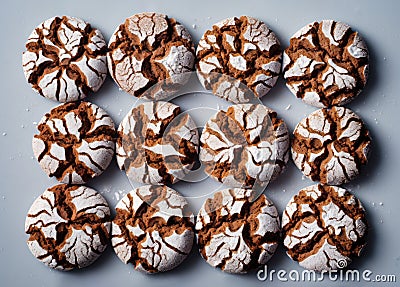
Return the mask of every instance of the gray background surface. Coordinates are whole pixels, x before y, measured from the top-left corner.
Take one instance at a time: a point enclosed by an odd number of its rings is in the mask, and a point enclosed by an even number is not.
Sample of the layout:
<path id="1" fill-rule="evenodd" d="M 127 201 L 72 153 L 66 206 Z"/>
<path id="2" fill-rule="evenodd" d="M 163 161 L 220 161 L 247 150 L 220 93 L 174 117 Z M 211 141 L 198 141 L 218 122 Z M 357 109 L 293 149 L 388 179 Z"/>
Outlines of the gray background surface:
<path id="1" fill-rule="evenodd" d="M 279 37 L 283 47 L 287 47 L 291 35 L 303 26 L 314 20 L 331 19 L 341 20 L 348 23 L 362 34 L 370 49 L 371 63 L 369 83 L 360 96 L 348 106 L 362 117 L 371 131 L 374 141 L 370 162 L 358 179 L 346 185 L 363 203 L 367 211 L 371 227 L 369 244 L 362 258 L 352 263 L 351 268 L 370 269 L 374 274 L 395 274 L 400 281 L 399 217 L 399 192 L 398 187 L 400 154 L 399 145 L 399 72 L 400 62 L 399 1 L 255 1 L 251 0 L 241 1 L 88 1 L 77 0 L 61 1 L 15 1 L 3 2 L 0 17 L 2 32 L 0 59 L 1 66 L 0 159 L 0 286 L 150 286 L 272 286 L 303 286 L 307 283 L 280 282 L 275 278 L 273 282 L 261 282 L 257 280 L 255 272 L 240 276 L 226 274 L 209 266 L 202 260 L 195 247 L 187 260 L 176 270 L 163 274 L 147 276 L 133 270 L 131 266 L 124 265 L 109 248 L 97 262 L 88 268 L 74 272 L 64 273 L 48 269 L 31 255 L 25 243 L 24 222 L 26 213 L 34 199 L 48 187 L 57 184 L 56 180 L 47 178 L 33 157 L 31 139 L 36 130 L 35 121 L 57 104 L 36 95 L 25 81 L 21 66 L 21 57 L 26 39 L 34 27 L 42 21 L 55 15 L 69 15 L 82 18 L 101 30 L 108 41 L 115 28 L 131 14 L 147 11 L 158 11 L 175 18 L 188 27 L 197 43 L 203 32 L 216 22 L 229 16 L 250 15 L 265 21 Z M 285 120 L 292 131 L 297 122 L 315 109 L 304 104 L 293 96 L 280 79 L 276 87 L 263 99 L 263 103 L 276 110 Z M 88 99 L 107 110 L 118 124 L 135 102 L 134 98 L 120 91 L 109 77 L 101 90 Z M 304 178 L 291 161 L 287 171 L 275 182 L 268 187 L 266 193 L 276 204 L 281 213 L 290 197 L 299 189 L 312 183 Z M 102 193 L 113 208 L 120 197 L 131 188 L 126 176 L 119 171 L 114 160 L 104 175 L 88 183 Z M 280 247 L 268 265 L 269 269 L 302 270 L 284 254 Z M 210 189 L 208 181 L 198 184 L 177 184 L 176 189 L 186 195 L 195 195 Z M 306 284 L 330 286 L 342 285 L 365 286 L 365 283 L 342 283 L 325 280 L 322 284 Z M 205 103 L 201 100 L 187 97 L 179 103 Z"/>

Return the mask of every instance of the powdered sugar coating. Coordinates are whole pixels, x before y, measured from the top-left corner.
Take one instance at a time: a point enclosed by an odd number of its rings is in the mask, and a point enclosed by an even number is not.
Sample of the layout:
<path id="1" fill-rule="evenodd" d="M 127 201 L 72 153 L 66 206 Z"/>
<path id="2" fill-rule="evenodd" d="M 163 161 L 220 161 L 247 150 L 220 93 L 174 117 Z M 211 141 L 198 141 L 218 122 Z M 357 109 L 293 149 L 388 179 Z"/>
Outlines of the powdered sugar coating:
<path id="1" fill-rule="evenodd" d="M 41 167 L 50 177 L 56 177 L 60 182 L 72 184 L 81 184 L 101 174 L 108 166 L 111 161 L 114 154 L 115 142 L 115 129 L 113 121 L 104 110 L 91 103 L 85 102 L 75 102 L 60 105 L 54 108 L 44 116 L 38 125 L 38 133 L 33 137 L 32 144 L 33 152 Z"/>
<path id="2" fill-rule="evenodd" d="M 284 169 L 289 157 L 289 149 L 290 145 L 288 131 L 286 125 L 283 120 L 279 119 L 274 111 L 263 105 L 243 104 L 240 104 L 229 107 L 226 111 L 220 111 L 207 122 L 200 139 L 201 143 L 200 159 L 205 166 L 206 173 L 221 182 L 229 186 L 249 188 L 260 185 L 264 187 L 270 180 L 274 180 Z"/>
<path id="3" fill-rule="evenodd" d="M 194 219 L 193 215 L 189 209 L 187 201 L 177 192 L 165 186 L 143 186 L 132 191 L 122 198 L 115 208 L 117 213 L 112 225 L 112 243 L 114 250 L 119 258 L 126 264 L 130 263 L 134 265 L 135 269 L 148 273 L 164 272 L 172 269 L 178 266 L 187 256 L 191 250 L 194 236 Z"/>
<path id="4" fill-rule="evenodd" d="M 110 210 L 106 201 L 99 193 L 92 189 L 84 186 L 77 186 L 59 185 L 48 189 L 39 197 L 35 200 L 30 209 L 26 218 L 25 225 L 25 232 L 30 235 L 27 243 L 29 248 L 33 255 L 49 267 L 65 271 L 77 268 L 83 268 L 93 263 L 107 247 L 109 234 L 111 225 L 110 220 Z"/>
<path id="5" fill-rule="evenodd" d="M 234 17 L 223 20 L 213 25 L 212 29 L 206 31 L 199 42 L 196 53 L 198 61 L 197 64 L 197 73 L 200 81 L 205 88 L 213 91 L 214 94 L 235 103 L 244 103 L 249 102 L 255 98 L 260 98 L 267 94 L 275 84 L 279 75 L 281 67 L 281 57 L 280 44 L 274 33 L 270 30 L 266 24 L 259 20 L 248 16 L 242 16 L 238 18 Z M 234 78 L 248 87 L 252 91 L 243 95 L 238 97 L 238 92 L 232 84 L 233 80 L 228 77 Z M 221 90 L 221 85 L 226 87 Z"/>
<path id="6" fill-rule="evenodd" d="M 282 217 L 282 228 L 284 236 L 284 245 L 289 256 L 296 261 L 303 267 L 310 270 L 321 271 L 327 271 L 334 270 L 345 267 L 350 263 L 353 258 L 359 256 L 366 243 L 368 224 L 365 217 L 365 212 L 359 200 L 343 188 L 334 186 L 320 185 L 313 185 L 303 189 L 289 201 Z"/>
<path id="7" fill-rule="evenodd" d="M 186 28 L 179 23 L 174 19 L 159 13 L 139 13 L 127 18 L 124 23 L 117 28 L 109 41 L 108 64 L 111 75 L 120 88 L 132 95 L 139 97 L 144 97 L 153 100 L 161 100 L 169 95 L 187 82 L 194 65 L 195 60 L 193 43 L 190 35 Z"/>
<path id="8" fill-rule="evenodd" d="M 22 59 L 23 68 L 26 79 L 32 86 L 34 90 L 44 97 L 61 102 L 69 102 L 79 100 L 85 98 L 89 93 L 98 91 L 102 85 L 107 75 L 106 53 L 107 49 L 105 41 L 100 31 L 91 27 L 88 23 L 78 18 L 66 16 L 50 18 L 36 27 L 29 37 L 26 43 L 26 50 L 23 54 Z"/>
<path id="9" fill-rule="evenodd" d="M 331 109 L 321 109 L 314 112 L 304 119 L 296 126 L 292 143 L 292 157 L 295 164 L 306 176 L 315 181 L 319 181 L 324 184 L 337 185 L 351 181 L 359 174 L 361 166 L 366 165 L 371 143 L 371 139 L 369 133 L 361 119 L 353 112 L 349 109 L 342 107 L 334 107 Z"/>
<path id="10" fill-rule="evenodd" d="M 198 214 L 196 223 L 197 239 L 201 255 L 211 266 L 219 268 L 224 271 L 231 273 L 244 273 L 267 262 L 272 256 L 277 248 L 280 230 L 279 225 L 279 215 L 273 203 L 263 195 L 259 196 L 256 200 L 254 193 L 250 190 L 240 189 L 225 189 L 214 194 L 213 198 L 207 199 L 201 208 Z"/>
<path id="11" fill-rule="evenodd" d="M 159 102 L 147 102 L 134 108 L 128 113 L 120 124 L 118 129 L 117 152 L 117 162 L 121 170 L 125 170 L 127 175 L 130 180 L 137 182 L 156 184 L 167 183 L 174 183 L 185 176 L 194 164 L 197 157 L 199 138 L 198 132 L 195 124 L 188 114 L 181 114 L 179 106 L 166 102 L 157 101 Z"/>
<path id="12" fill-rule="evenodd" d="M 331 20 L 324 20 L 320 22 L 313 22 L 302 28 L 292 36 L 289 47 L 284 52 L 282 69 L 286 80 L 286 84 L 293 94 L 300 98 L 306 103 L 318 107 L 329 107 L 335 105 L 344 105 L 350 101 L 359 94 L 366 84 L 368 76 L 368 50 L 366 44 L 357 32 L 353 31 L 350 26 L 344 23 Z"/>

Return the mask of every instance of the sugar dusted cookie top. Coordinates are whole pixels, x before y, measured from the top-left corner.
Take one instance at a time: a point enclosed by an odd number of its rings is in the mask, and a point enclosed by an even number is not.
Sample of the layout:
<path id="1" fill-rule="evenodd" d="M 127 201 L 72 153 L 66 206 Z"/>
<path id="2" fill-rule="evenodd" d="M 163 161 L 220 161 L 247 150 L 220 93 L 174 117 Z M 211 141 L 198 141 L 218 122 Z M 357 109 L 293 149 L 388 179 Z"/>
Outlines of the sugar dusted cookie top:
<path id="1" fill-rule="evenodd" d="M 145 273 L 155 273 L 168 271 L 180 265 L 191 251 L 194 237 L 194 217 L 189 208 L 187 201 L 178 193 L 172 189 L 165 186 L 152 186 L 148 185 L 135 189 L 122 198 L 116 207 L 116 215 L 112 223 L 112 245 L 118 257 L 126 264 L 133 264 L 134 268 Z"/>
<path id="2" fill-rule="evenodd" d="M 98 91 L 102 85 L 107 75 L 107 65 L 106 60 L 107 47 L 103 36 L 99 30 L 92 28 L 90 24 L 78 18 L 66 16 L 50 18 L 36 27 L 29 37 L 26 43 L 26 50 L 23 54 L 22 59 L 23 68 L 27 82 L 31 85 L 34 90 L 44 97 L 61 102 L 69 102 L 79 100 L 85 98 L 88 94 Z"/>
<path id="3" fill-rule="evenodd" d="M 296 127 L 293 134 L 292 147 L 292 158 L 297 167 L 308 177 L 312 180 L 331 185 L 339 185 L 353 180 L 360 172 L 361 166 L 367 164 L 371 143 L 369 132 L 362 120 L 352 110 L 342 107 L 334 107 L 331 109 L 321 109 L 312 113 L 301 121 Z"/>
<path id="4" fill-rule="evenodd" d="M 280 234 L 280 226 L 279 215 L 273 203 L 263 194 L 256 199 L 255 193 L 249 190 L 235 188 L 233 189 L 226 189 L 215 193 L 213 197 L 206 200 L 199 212 L 196 223 L 197 241 L 200 252 L 202 256 L 211 266 L 219 268 L 225 272 L 234 273 L 243 273 L 267 263 L 274 253 L 278 245 Z"/>
<path id="5" fill-rule="evenodd" d="M 339 187 L 318 184 L 307 187 L 299 191 L 288 203 L 282 217 L 282 230 L 284 238 L 284 245 L 289 256 L 303 267 L 310 270 L 321 271 L 327 271 L 339 269 L 346 267 L 354 258 L 359 256 L 366 243 L 367 239 L 368 224 L 366 218 L 365 211 L 359 200 L 353 195 L 344 189 Z"/>
<path id="6" fill-rule="evenodd" d="M 153 100 L 161 100 L 187 82 L 193 69 L 195 59 L 194 48 L 191 36 L 185 27 L 174 19 L 170 18 L 166 15 L 157 13 L 139 13 L 127 18 L 115 31 L 109 42 L 108 63 L 110 74 L 121 89 L 132 95 L 139 97 L 143 96 Z M 164 84 L 157 85 L 160 81 Z"/>
<path id="7" fill-rule="evenodd" d="M 100 256 L 107 246 L 109 241 L 111 223 L 109 206 L 104 198 L 96 191 L 90 188 L 83 186 L 61 184 L 47 189 L 42 195 L 35 200 L 28 212 L 25 223 L 25 232 L 29 235 L 28 246 L 33 255 L 49 267 L 66 271 L 77 268 L 82 268 L 91 264 Z"/>
<path id="8" fill-rule="evenodd" d="M 325 21 L 311 23 L 304 27 L 294 34 L 290 40 L 290 46 L 285 50 L 283 58 L 283 73 L 287 86 L 296 97 L 300 98 L 306 103 L 318 107 L 328 107 L 336 105 L 344 105 L 350 101 L 360 93 L 366 84 L 368 76 L 369 61 L 368 60 L 368 50 L 366 44 L 357 31 L 353 31 L 350 26 L 344 23 L 331 20 L 323 20 Z"/>
<path id="9" fill-rule="evenodd" d="M 238 104 L 230 107 L 225 111 L 219 111 L 214 116 L 209 119 L 204 128 L 200 139 L 201 143 L 201 148 L 199 157 L 201 161 L 205 166 L 205 172 L 212 177 L 228 186 L 234 187 L 253 188 L 260 186 L 264 186 L 269 182 L 277 178 L 284 170 L 289 157 L 290 151 L 289 133 L 284 121 L 277 116 L 276 112 L 261 104 Z"/>
<path id="10" fill-rule="evenodd" d="M 243 103 L 250 102 L 255 98 L 260 98 L 266 95 L 275 84 L 280 73 L 281 67 L 281 49 L 279 41 L 275 35 L 266 24 L 259 20 L 248 16 L 235 17 L 228 18 L 213 25 L 213 27 L 205 32 L 200 41 L 196 51 L 197 59 L 196 67 L 198 76 L 203 86 L 218 96 L 235 103 Z M 250 89 L 251 93 L 245 92 L 241 93 L 236 91 L 237 87 L 232 80 L 223 75 L 229 76 L 239 81 Z"/>
<path id="11" fill-rule="evenodd" d="M 38 134 L 34 135 L 32 142 L 33 152 L 41 167 L 50 177 L 55 177 L 60 182 L 72 184 L 82 184 L 99 175 L 107 168 L 114 155 L 116 133 L 113 120 L 105 111 L 92 103 L 84 102 L 74 102 L 60 105 L 54 108 L 44 116 L 38 125 Z"/>
<path id="12" fill-rule="evenodd" d="M 190 170 L 193 166 L 197 158 L 199 141 L 199 137 L 197 128 L 191 117 L 186 113 L 181 113 L 180 107 L 171 103 L 159 101 L 157 102 L 147 102 L 134 107 L 124 118 L 120 124 L 118 129 L 117 150 L 117 162 L 121 170 L 125 171 L 129 179 L 135 182 L 151 184 L 161 184 L 174 183 L 183 178 Z"/>

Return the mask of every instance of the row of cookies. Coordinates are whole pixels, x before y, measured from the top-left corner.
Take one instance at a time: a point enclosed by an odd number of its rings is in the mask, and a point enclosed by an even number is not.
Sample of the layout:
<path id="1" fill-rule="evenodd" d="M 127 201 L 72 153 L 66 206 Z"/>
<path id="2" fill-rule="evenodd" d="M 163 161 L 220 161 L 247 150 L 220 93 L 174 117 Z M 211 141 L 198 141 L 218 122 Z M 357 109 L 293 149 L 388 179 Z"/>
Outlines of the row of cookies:
<path id="1" fill-rule="evenodd" d="M 61 184 L 48 189 L 33 203 L 28 213 L 25 224 L 25 232 L 29 235 L 28 246 L 33 255 L 49 267 L 66 271 L 89 266 L 101 255 L 111 240 L 113 249 L 122 262 L 132 265 L 137 270 L 149 273 L 165 272 L 173 269 L 181 264 L 192 250 L 195 234 L 200 253 L 207 263 L 226 272 L 235 273 L 245 273 L 266 264 L 273 255 L 278 245 L 283 242 L 288 255 L 306 269 L 318 271 L 331 271 L 346 267 L 354 258 L 358 257 L 366 243 L 368 225 L 363 207 L 358 199 L 344 189 L 338 187 L 323 185 L 313 185 L 303 189 L 291 199 L 283 213 L 281 226 L 278 212 L 274 205 L 265 195 L 257 196 L 252 190 L 236 188 L 219 191 L 205 201 L 197 216 L 196 222 L 186 200 L 179 193 L 168 187 L 147 185 L 138 188 L 125 195 L 116 206 L 116 216 L 111 220 L 109 206 L 104 198 L 95 190 L 82 186 Z"/>
<path id="2" fill-rule="evenodd" d="M 251 188 L 255 186 L 264 186 L 271 180 L 275 179 L 284 169 L 289 157 L 289 134 L 285 123 L 275 112 L 263 105 L 244 104 L 234 105 L 223 111 L 218 111 L 207 123 L 200 138 L 197 127 L 189 114 L 181 111 L 179 106 L 167 102 L 160 101 L 156 102 L 146 102 L 133 108 L 124 118 L 116 131 L 111 117 L 103 110 L 94 104 L 86 102 L 74 102 L 62 104 L 54 108 L 42 118 L 37 127 L 38 132 L 32 139 L 33 152 L 41 167 L 49 177 L 54 177 L 61 182 L 71 184 L 82 184 L 99 175 L 108 167 L 114 155 L 115 141 L 117 162 L 121 170 L 124 170 L 131 181 L 149 184 L 172 184 L 185 177 L 190 171 L 199 157 L 208 175 L 228 186 Z M 199 142 L 201 142 L 201 149 L 199 154 Z"/>
<path id="3" fill-rule="evenodd" d="M 192 169 L 198 158 L 204 166 L 204 171 L 211 177 L 227 186 L 247 188 L 264 187 L 284 170 L 290 155 L 289 133 L 285 123 L 274 111 L 261 104 L 239 104 L 230 106 L 226 111 L 220 110 L 208 120 L 200 137 L 196 124 L 187 112 L 181 111 L 180 107 L 168 102 L 159 101 L 143 103 L 133 108 L 124 118 L 116 132 L 112 118 L 103 110 L 94 104 L 86 102 L 75 102 L 62 104 L 54 108 L 42 118 L 38 125 L 38 132 L 32 139 L 33 152 L 41 167 L 50 177 L 54 177 L 61 182 L 71 184 L 82 184 L 99 175 L 107 168 L 114 156 L 115 145 L 118 166 L 125 171 L 130 181 L 148 184 L 172 184 L 185 177 Z M 367 163 L 371 141 L 368 130 L 362 120 L 349 109 L 342 107 L 334 107 L 330 109 L 321 109 L 314 112 L 299 123 L 294 131 L 291 148 L 293 161 L 300 170 L 313 181 L 318 181 L 324 184 L 339 185 L 351 181 L 359 174 L 361 167 Z"/>
<path id="4" fill-rule="evenodd" d="M 226 99 L 235 103 L 249 102 L 253 96 L 261 99 L 275 84 L 281 71 L 291 92 L 309 104 L 319 107 L 328 107 L 347 103 L 361 92 L 366 83 L 368 75 L 368 50 L 362 38 L 345 23 L 328 20 L 312 23 L 304 27 L 294 34 L 287 49 L 283 52 L 283 66 L 281 45 L 274 32 L 263 21 L 247 16 L 228 18 L 217 23 L 204 33 L 195 51 L 191 35 L 186 28 L 174 19 L 160 13 L 139 13 L 127 18 L 115 31 L 107 45 L 100 31 L 82 20 L 68 16 L 54 17 L 43 22 L 32 32 L 26 44 L 26 50 L 23 54 L 23 67 L 26 79 L 35 91 L 45 97 L 62 102 L 68 102 L 83 99 L 87 94 L 98 91 L 109 72 L 120 88 L 130 94 L 155 100 L 161 100 L 187 82 L 195 64 L 199 80 L 205 88 Z M 219 91 L 226 85 L 224 76 L 230 76 L 244 84 L 252 91 L 251 95 L 224 94 Z M 157 83 L 167 80 L 166 84 L 157 86 Z"/>

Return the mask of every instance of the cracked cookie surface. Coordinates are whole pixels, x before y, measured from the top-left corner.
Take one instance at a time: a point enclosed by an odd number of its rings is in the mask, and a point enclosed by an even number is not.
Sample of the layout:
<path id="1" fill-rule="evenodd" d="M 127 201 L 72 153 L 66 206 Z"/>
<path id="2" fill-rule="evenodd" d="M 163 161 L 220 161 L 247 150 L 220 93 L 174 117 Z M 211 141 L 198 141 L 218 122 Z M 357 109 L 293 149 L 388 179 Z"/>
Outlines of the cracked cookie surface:
<path id="1" fill-rule="evenodd" d="M 361 166 L 366 165 L 367 163 L 371 142 L 368 130 L 362 120 L 353 112 L 349 109 L 342 107 L 334 107 L 331 109 L 321 109 L 314 112 L 300 122 L 296 127 L 293 134 L 292 147 L 292 157 L 295 164 L 303 173 L 307 177 L 314 181 L 319 181 L 324 184 L 335 185 L 339 185 L 351 181 L 359 174 Z"/>
<path id="2" fill-rule="evenodd" d="M 202 256 L 211 266 L 219 268 L 225 272 L 234 273 L 243 273 L 267 263 L 274 253 L 278 245 L 280 237 L 280 226 L 279 215 L 273 203 L 263 194 L 256 198 L 254 191 L 236 188 L 234 189 L 226 189 L 215 193 L 213 197 L 206 200 L 198 214 L 196 223 L 197 241 L 200 252 Z"/>
<path id="3" fill-rule="evenodd" d="M 281 67 L 281 58 L 282 54 L 279 41 L 275 35 L 266 24 L 259 20 L 248 16 L 235 17 L 228 18 L 213 25 L 212 29 L 205 32 L 200 41 L 196 51 L 197 61 L 196 67 L 198 76 L 200 81 L 204 87 L 219 96 L 235 103 L 245 103 L 250 101 L 255 98 L 260 98 L 267 94 L 275 84 L 280 73 Z M 223 75 L 229 76 L 238 80 L 249 88 L 252 93 L 237 91 L 237 85 Z"/>
<path id="4" fill-rule="evenodd" d="M 190 252 L 192 248 L 194 237 L 194 217 L 186 200 L 179 193 L 168 187 L 164 186 L 151 186 L 150 185 L 140 187 L 132 191 L 122 198 L 116 207 L 116 215 L 112 223 L 112 245 L 118 257 L 126 264 L 132 264 L 135 269 L 147 273 L 155 273 L 168 271 L 180 265 Z"/>
<path id="5" fill-rule="evenodd" d="M 128 18 L 116 29 L 109 42 L 108 46 L 109 50 L 107 55 L 110 74 L 121 89 L 132 95 L 139 97 L 143 95 L 147 98 L 154 100 L 160 100 L 169 95 L 169 93 L 177 90 L 189 80 L 190 74 L 194 67 L 195 55 L 191 36 L 185 27 L 175 20 L 163 14 L 155 13 L 139 13 Z M 162 82 L 161 86 L 155 84 Z"/>
<path id="6" fill-rule="evenodd" d="M 284 245 L 289 256 L 294 260 L 299 262 L 300 266 L 310 270 L 321 271 L 327 271 L 339 269 L 348 266 L 352 259 L 359 256 L 367 241 L 368 224 L 366 218 L 365 211 L 359 200 L 353 195 L 343 188 L 318 184 L 307 187 L 299 191 L 288 203 L 282 217 L 282 231 L 284 238 Z"/>
<path id="7" fill-rule="evenodd" d="M 99 175 L 107 168 L 114 155 L 116 133 L 113 120 L 108 116 L 106 112 L 94 104 L 86 102 L 73 102 L 63 104 L 54 108 L 44 116 L 38 125 L 38 134 L 34 135 L 32 142 L 33 152 L 41 167 L 50 177 L 54 177 L 60 182 L 72 184 L 82 184 Z"/>
<path id="8" fill-rule="evenodd" d="M 260 186 L 264 186 L 270 181 L 275 180 L 284 169 L 288 160 L 290 152 L 290 144 L 288 130 L 286 125 L 282 119 L 278 118 L 276 112 L 265 106 L 260 104 L 256 105 L 250 104 L 238 104 L 230 107 L 226 111 L 220 111 L 207 122 L 204 128 L 200 139 L 201 143 L 201 147 L 199 158 L 205 166 L 205 172 L 212 177 L 227 186 L 249 188 Z"/>
<path id="9" fill-rule="evenodd" d="M 125 170 L 128 177 L 132 181 L 151 184 L 161 184 L 174 183 L 183 178 L 188 173 L 195 163 L 197 159 L 199 140 L 198 130 L 192 118 L 186 113 L 181 113 L 180 107 L 171 103 L 159 101 L 157 102 L 146 102 L 132 109 L 125 117 L 120 124 L 118 130 L 118 135 L 116 152 L 117 156 L 117 162 L 121 170 Z"/>
<path id="10" fill-rule="evenodd" d="M 31 85 L 34 90 L 44 97 L 61 102 L 69 102 L 79 100 L 85 98 L 88 94 L 98 91 L 102 85 L 107 75 L 107 46 L 102 34 L 99 30 L 92 28 L 90 24 L 78 18 L 66 16 L 49 18 L 34 29 L 26 43 L 26 50 L 23 54 L 22 59 L 23 69 L 27 82 Z"/>
<path id="11" fill-rule="evenodd" d="M 294 34 L 290 40 L 290 45 L 285 51 L 283 57 L 283 73 L 287 86 L 296 97 L 300 98 L 306 103 L 318 107 L 327 107 L 346 104 L 359 94 L 365 86 L 367 81 L 369 65 L 368 58 L 368 50 L 365 42 L 358 33 L 352 30 L 350 26 L 344 23 L 331 20 L 323 20 L 325 21 L 311 23 L 304 27 Z"/>
<path id="12" fill-rule="evenodd" d="M 39 197 L 34 202 L 28 212 L 25 223 L 25 231 L 29 236 L 27 243 L 30 250 L 34 256 L 48 266 L 55 269 L 67 271 L 72 269 L 85 267 L 93 263 L 102 253 L 106 248 L 109 242 L 111 222 L 110 215 L 110 209 L 105 199 L 96 191 L 90 188 L 83 186 L 60 184 L 48 189 Z"/>

